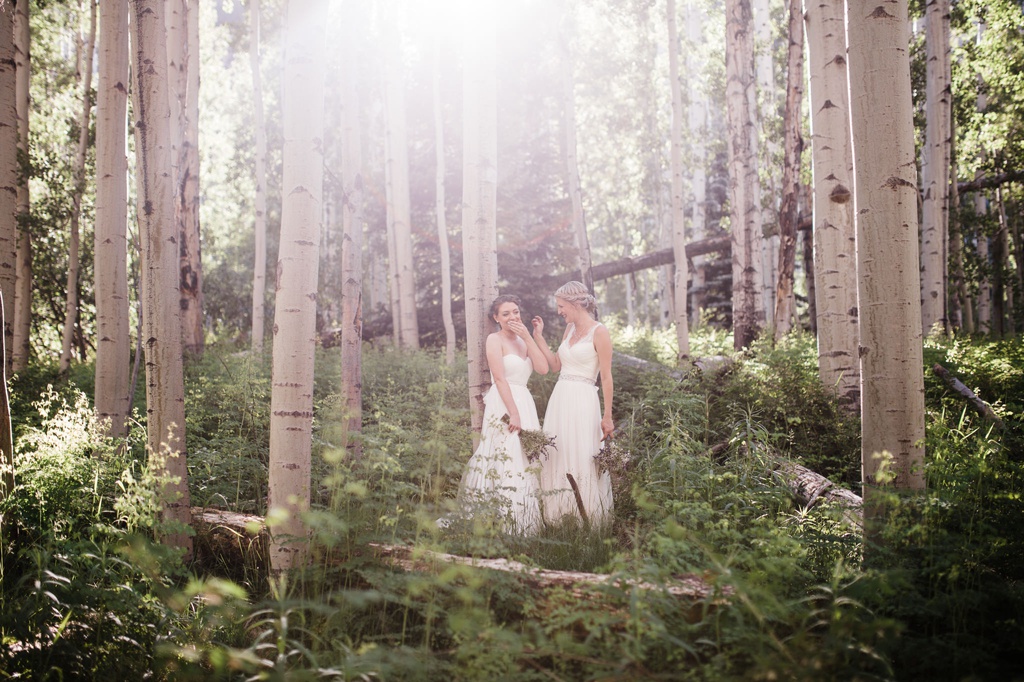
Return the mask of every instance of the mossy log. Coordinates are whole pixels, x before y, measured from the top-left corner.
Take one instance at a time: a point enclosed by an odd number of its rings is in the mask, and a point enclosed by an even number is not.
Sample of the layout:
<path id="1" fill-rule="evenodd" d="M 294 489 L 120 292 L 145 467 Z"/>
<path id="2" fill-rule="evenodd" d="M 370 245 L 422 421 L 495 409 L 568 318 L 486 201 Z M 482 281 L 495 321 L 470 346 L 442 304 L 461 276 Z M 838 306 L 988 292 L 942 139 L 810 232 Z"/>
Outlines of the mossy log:
<path id="1" fill-rule="evenodd" d="M 811 508 L 822 501 L 833 502 L 845 509 L 847 521 L 858 526 L 863 524 L 862 498 L 849 490 L 836 486 L 827 478 L 803 466 L 787 460 L 781 460 L 775 470 L 784 478 L 798 503 L 807 508 Z"/>

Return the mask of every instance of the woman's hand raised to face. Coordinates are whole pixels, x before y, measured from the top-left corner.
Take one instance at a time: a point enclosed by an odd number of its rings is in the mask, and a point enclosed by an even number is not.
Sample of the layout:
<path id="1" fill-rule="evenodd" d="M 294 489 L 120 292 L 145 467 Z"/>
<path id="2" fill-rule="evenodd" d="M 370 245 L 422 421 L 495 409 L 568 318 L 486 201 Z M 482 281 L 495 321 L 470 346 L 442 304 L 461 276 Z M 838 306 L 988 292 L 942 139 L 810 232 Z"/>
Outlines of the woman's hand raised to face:
<path id="1" fill-rule="evenodd" d="M 508 321 L 508 329 L 512 331 L 517 336 L 525 340 L 529 338 L 529 332 L 526 326 L 518 319 Z"/>
<path id="2" fill-rule="evenodd" d="M 539 316 L 534 316 L 531 321 L 533 328 L 533 333 L 535 338 L 539 338 L 543 339 L 543 335 L 544 325 L 543 319 Z"/>

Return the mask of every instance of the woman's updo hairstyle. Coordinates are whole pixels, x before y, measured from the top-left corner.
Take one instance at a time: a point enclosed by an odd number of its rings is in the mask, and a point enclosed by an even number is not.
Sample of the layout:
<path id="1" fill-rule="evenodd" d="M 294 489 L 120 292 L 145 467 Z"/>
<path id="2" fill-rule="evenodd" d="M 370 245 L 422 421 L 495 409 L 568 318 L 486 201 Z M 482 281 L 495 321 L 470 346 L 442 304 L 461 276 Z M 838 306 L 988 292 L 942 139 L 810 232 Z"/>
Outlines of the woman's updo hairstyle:
<path id="1" fill-rule="evenodd" d="M 591 294 L 583 283 L 576 281 L 570 281 L 557 289 L 554 294 L 556 297 L 587 310 L 595 320 L 598 316 L 598 311 L 595 297 Z"/>
<path id="2" fill-rule="evenodd" d="M 490 316 L 493 320 L 498 313 L 500 306 L 505 303 L 513 303 L 520 309 L 520 313 L 522 316 L 522 304 L 521 299 L 517 296 L 509 294 L 499 295 L 492 303 L 490 307 Z"/>

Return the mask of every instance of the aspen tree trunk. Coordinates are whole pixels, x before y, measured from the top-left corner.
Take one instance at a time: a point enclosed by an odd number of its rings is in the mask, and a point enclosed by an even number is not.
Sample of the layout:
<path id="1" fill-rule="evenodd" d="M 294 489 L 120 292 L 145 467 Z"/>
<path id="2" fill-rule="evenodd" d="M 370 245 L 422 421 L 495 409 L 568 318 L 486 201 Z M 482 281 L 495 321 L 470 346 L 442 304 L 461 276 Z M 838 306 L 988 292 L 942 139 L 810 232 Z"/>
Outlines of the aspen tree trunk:
<path id="1" fill-rule="evenodd" d="M 769 235 L 761 240 L 762 258 L 763 302 L 766 327 L 775 327 L 776 295 L 781 242 L 779 233 L 778 204 L 780 181 L 779 167 L 783 164 L 784 152 L 779 146 L 777 133 L 778 117 L 777 93 L 772 46 L 773 42 L 769 0 L 751 0 L 754 32 L 754 65 L 757 87 L 755 96 L 751 104 L 753 108 L 751 116 L 755 122 L 755 149 L 764 172 L 765 185 L 761 187 L 760 203 L 762 212 L 762 229 Z M 763 146 L 757 142 L 764 139 Z"/>
<path id="2" fill-rule="evenodd" d="M 726 90 L 729 164 L 730 176 L 730 221 L 732 241 L 732 298 L 734 345 L 737 350 L 749 346 L 765 323 L 762 271 L 762 230 L 761 193 L 758 172 L 757 121 L 753 116 L 755 91 L 753 73 L 754 54 L 753 29 L 750 0 L 726 0 Z"/>
<path id="3" fill-rule="evenodd" d="M 706 187 L 707 183 L 705 166 L 707 154 L 705 142 L 707 131 L 707 104 L 702 75 L 705 69 L 704 59 L 699 57 L 703 42 L 703 25 L 704 11 L 701 5 L 691 2 L 686 13 L 686 26 L 688 45 L 685 56 L 689 87 L 688 123 L 690 155 L 691 239 L 697 241 L 705 238 L 706 206 Z M 697 256 L 693 260 L 690 327 L 696 327 L 701 323 L 705 297 L 705 256 Z"/>
<path id="4" fill-rule="evenodd" d="M 387 182 L 387 217 L 389 232 L 393 238 L 395 263 L 392 267 L 392 301 L 397 301 L 398 313 L 395 334 L 400 346 L 407 349 L 419 349 L 419 341 L 416 302 L 415 269 L 413 258 L 410 202 L 408 148 L 404 85 L 400 61 L 400 39 L 397 25 L 398 17 L 392 13 L 386 32 L 389 38 L 387 46 L 385 84 L 385 122 Z"/>
<path id="5" fill-rule="evenodd" d="M 926 133 L 922 155 L 927 157 L 927 163 L 922 163 L 922 187 L 923 193 L 921 243 L 921 271 L 922 323 L 925 333 L 930 332 L 934 325 L 948 326 L 946 314 L 946 279 L 948 220 L 949 173 L 951 144 L 951 108 L 949 28 L 949 0 L 928 0 L 926 8 Z"/>
<path id="6" fill-rule="evenodd" d="M 686 244 L 683 188 L 682 145 L 682 127 L 683 107 L 679 65 L 679 41 L 675 0 L 666 0 L 666 10 L 668 27 L 670 86 L 672 90 L 672 110 L 670 152 L 671 180 L 671 209 L 672 241 L 675 267 L 673 284 L 675 305 L 674 314 L 678 352 L 677 363 L 682 364 L 690 355 L 687 301 L 687 291 L 689 275 L 685 250 Z"/>
<path id="7" fill-rule="evenodd" d="M 980 333 L 986 334 L 991 332 L 992 328 L 991 320 L 992 316 L 992 294 L 989 273 L 991 267 L 989 241 L 983 225 L 983 217 L 988 215 L 988 200 L 981 192 L 977 192 L 974 197 L 975 213 L 978 219 L 976 232 L 977 242 L 977 252 L 982 268 L 978 275 L 978 290 L 977 321 L 976 330 Z"/>
<path id="8" fill-rule="evenodd" d="M 996 187 L 996 207 L 998 226 L 993 242 L 993 332 L 997 338 L 1003 338 L 1007 332 L 1007 320 L 1012 318 L 1012 286 L 1007 286 L 1006 275 L 1009 270 L 1009 242 L 1002 188 Z"/>
<path id="9" fill-rule="evenodd" d="M 355 41 L 357 22 L 350 10 L 343 28 L 341 132 L 342 136 L 342 185 L 343 191 L 341 265 L 342 288 L 341 335 L 341 384 L 343 431 L 343 445 L 357 458 L 361 452 L 360 440 L 352 435 L 361 433 L 362 413 L 362 284 L 363 276 L 362 251 L 364 222 L 363 211 L 362 139 L 359 118 L 359 102 L 356 85 L 356 58 Z M 444 293 L 450 315 L 450 290 Z"/>
<path id="10" fill-rule="evenodd" d="M 858 314 L 856 245 L 853 201 L 853 152 L 850 131 L 844 0 L 830 0 L 826 2 L 807 1 L 805 7 L 808 59 L 813 188 L 813 273 L 815 320 L 817 330 L 819 374 L 824 385 L 835 387 L 840 403 L 854 411 L 859 410 L 860 380 L 858 353 Z"/>
<path id="11" fill-rule="evenodd" d="M 803 88 L 803 56 L 804 36 L 801 0 L 789 0 L 789 38 L 786 105 L 784 120 L 784 162 L 782 184 L 783 197 L 779 217 L 779 232 L 780 242 L 777 280 L 775 322 L 775 339 L 780 339 L 792 329 L 795 313 L 794 276 L 797 230 L 799 221 L 800 169 L 803 141 L 800 131 L 802 116 Z"/>
<path id="12" fill-rule="evenodd" d="M 266 232 L 266 170 L 267 144 L 260 59 L 260 12 L 258 0 L 249 0 L 250 22 L 250 41 L 249 52 L 250 68 L 253 84 L 254 129 L 255 143 L 254 250 L 255 251 L 252 300 L 251 348 L 256 353 L 263 353 L 265 332 L 264 323 L 267 257 Z"/>
<path id="13" fill-rule="evenodd" d="M 816 272 L 814 264 L 814 230 L 802 230 L 802 255 L 807 291 L 807 299 L 808 323 L 810 332 L 816 337 L 818 336 L 818 329 L 816 299 L 817 294 L 815 282 Z M 820 373 L 820 361 L 819 363 L 819 375 Z"/>
<path id="14" fill-rule="evenodd" d="M 446 173 L 444 123 L 440 84 L 440 69 L 439 42 L 436 38 L 433 47 L 432 78 L 432 91 L 435 137 L 435 154 L 436 168 L 435 175 L 436 223 L 439 245 L 442 288 L 441 294 L 442 306 L 442 315 L 446 339 L 446 363 L 450 366 L 454 364 L 456 345 L 455 330 L 451 306 L 452 291 L 450 253 L 446 215 L 445 177 Z"/>
<path id="15" fill-rule="evenodd" d="M 130 350 L 129 305 L 127 277 L 127 214 L 128 208 L 126 142 L 126 120 L 129 74 L 129 33 L 127 0 L 103 0 L 100 4 L 99 66 L 96 113 L 96 189 L 94 238 L 96 318 L 95 407 L 98 418 L 109 420 L 108 433 L 113 436 L 124 436 L 126 419 L 130 409 Z"/>
<path id="16" fill-rule="evenodd" d="M 464 267 L 464 293 L 467 334 L 468 380 L 473 433 L 480 434 L 483 414 L 483 396 L 489 387 L 485 350 L 486 337 L 493 324 L 488 315 L 489 306 L 497 294 L 496 216 L 497 160 L 497 106 L 495 42 L 496 37 L 495 0 L 478 0 L 467 9 L 469 19 L 465 36 L 463 109 L 464 139 L 462 232 Z"/>
<path id="17" fill-rule="evenodd" d="M 579 171 L 575 100 L 575 81 L 573 73 L 572 42 L 575 31 L 573 12 L 571 0 L 566 0 L 563 9 L 563 20 L 560 40 L 564 101 L 563 120 L 567 183 L 572 209 L 572 226 L 577 255 L 577 261 L 582 283 L 593 293 L 592 259 L 583 206 L 581 180 Z"/>
<path id="18" fill-rule="evenodd" d="M 950 287 L 953 294 L 948 296 L 950 326 L 954 330 L 963 330 L 969 333 L 973 333 L 973 307 L 967 294 L 963 252 L 964 244 L 959 212 L 960 202 L 955 182 L 958 176 L 955 150 L 953 147 L 956 137 L 953 131 L 954 121 L 951 130 L 950 178 L 951 186 L 949 201 L 950 205 L 949 216 L 949 234 L 948 241 L 952 270 L 950 278 Z"/>
<path id="19" fill-rule="evenodd" d="M 172 160 L 175 176 L 175 214 L 181 236 L 179 240 L 180 254 L 180 298 L 183 346 L 190 353 L 201 354 L 204 347 L 203 335 L 199 219 L 198 99 L 199 71 L 198 0 L 167 0 L 166 10 L 172 138 L 173 142 Z"/>
<path id="20" fill-rule="evenodd" d="M 7 386 L 8 378 L 6 364 L 0 366 L 0 504 L 15 489 L 13 436 L 9 397 Z M 2 286 L 0 289 L 0 327 L 6 326 L 6 319 L 4 313 L 4 302 Z M 10 23 L 0 17 L 0 38 L 7 38 Z M 6 529 L 7 522 L 3 513 L 0 513 L 0 535 L 8 537 Z M 0 336 L 0 346 L 4 346 L 2 355 L 6 355 L 6 340 L 5 336 Z M 7 84 L 0 77 L 0 89 Z M 5 60 L 5 55 L 0 52 L 0 61 Z M 6 106 L 0 98 L 0 105 Z M 0 183 L 8 178 L 3 177 Z"/>
<path id="21" fill-rule="evenodd" d="M 205 347 L 203 278 L 201 260 L 200 203 L 199 114 L 200 67 L 199 0 L 186 0 L 186 20 L 187 37 L 186 66 L 187 78 L 184 138 L 181 150 L 179 193 L 180 223 L 182 227 L 181 286 L 182 322 L 184 349 L 194 354 L 202 354 Z"/>
<path id="22" fill-rule="evenodd" d="M 142 311 L 146 369 L 147 432 L 151 471 L 166 478 L 160 494 L 164 520 L 181 525 L 167 532 L 162 541 L 191 555 L 193 541 L 186 531 L 191 521 L 185 446 L 185 418 L 177 243 L 180 236 L 174 216 L 174 186 L 171 161 L 171 133 L 165 32 L 164 3 L 160 0 L 131 0 L 131 44 L 135 127 L 137 212 L 142 253 Z"/>
<path id="23" fill-rule="evenodd" d="M 924 394 L 917 213 L 917 192 L 908 39 L 908 1 L 900 0 L 879 6 L 851 4 L 847 19 L 851 129 L 854 142 L 855 196 L 860 323 L 862 450 L 862 471 L 866 499 L 871 497 L 872 488 L 890 481 L 879 476 L 883 451 L 892 454 L 891 483 L 898 488 L 923 488 Z"/>
<path id="24" fill-rule="evenodd" d="M 12 367 L 16 372 L 26 368 L 29 359 L 32 306 L 32 240 L 28 230 L 19 225 L 18 231 L 14 301 Z M 16 104 L 19 153 L 27 158 L 29 151 L 29 126 L 30 105 L 29 92 L 31 59 L 30 52 L 29 0 L 15 0 L 14 5 L 14 56 L 16 71 Z M 27 174 L 19 173 L 17 188 L 17 212 L 20 220 L 28 218 L 30 210 L 29 184 Z"/>
<path id="25" fill-rule="evenodd" d="M 273 527 L 270 554 L 272 569 L 278 573 L 305 564 L 308 534 L 302 515 L 308 510 L 310 501 L 311 443 L 316 306 L 322 210 L 324 104 L 327 3 L 323 0 L 290 0 L 287 6 L 283 106 L 284 155 L 283 162 L 283 198 L 280 254 L 277 270 L 271 409 L 268 517 L 280 519 Z"/>
<path id="26" fill-rule="evenodd" d="M 3 296 L 3 333 L 5 375 L 11 372 L 13 344 L 13 320 L 16 256 L 18 233 L 17 227 L 18 167 L 18 119 L 16 105 L 16 87 L 17 83 L 14 48 L 14 27 L 13 12 L 0 10 L 0 292 Z"/>
<path id="27" fill-rule="evenodd" d="M 87 36 L 81 40 L 81 53 L 79 61 L 79 77 L 82 84 L 82 109 L 79 121 L 79 138 L 73 169 L 74 184 L 70 222 L 69 249 L 69 262 L 66 286 L 66 302 L 65 317 L 62 332 L 62 348 L 59 367 L 60 374 L 66 374 L 70 368 L 73 335 L 78 317 L 78 280 L 80 265 L 80 222 L 82 198 L 85 188 L 85 169 L 89 140 L 92 93 L 93 56 L 96 36 L 97 2 L 93 0 L 88 0 L 90 10 Z"/>

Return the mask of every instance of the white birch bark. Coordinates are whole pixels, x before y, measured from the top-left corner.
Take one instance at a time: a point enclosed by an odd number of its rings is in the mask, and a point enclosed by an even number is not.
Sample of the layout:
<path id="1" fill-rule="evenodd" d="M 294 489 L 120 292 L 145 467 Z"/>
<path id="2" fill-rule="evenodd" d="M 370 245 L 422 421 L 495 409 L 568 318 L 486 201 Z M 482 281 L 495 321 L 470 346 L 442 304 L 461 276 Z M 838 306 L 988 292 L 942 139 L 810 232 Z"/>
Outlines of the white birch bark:
<path id="1" fill-rule="evenodd" d="M 74 183 L 70 221 L 69 250 L 69 261 L 66 285 L 66 298 L 65 317 L 62 332 L 62 346 L 59 369 L 62 374 L 66 374 L 70 368 L 72 342 L 79 309 L 77 292 L 80 266 L 80 224 L 82 199 L 85 188 L 85 167 L 88 148 L 92 105 L 92 92 L 93 58 L 96 34 L 97 14 L 97 1 L 89 0 L 89 16 L 86 36 L 80 40 L 79 78 L 82 85 L 82 107 L 79 120 L 79 136 L 73 170 Z"/>
<path id="2" fill-rule="evenodd" d="M 109 422 L 108 433 L 115 436 L 123 435 L 127 416 L 130 409 L 129 384 L 130 341 L 127 274 L 127 196 L 126 120 L 129 72 L 128 9 L 127 0 L 104 0 L 100 4 L 99 64 L 96 123 L 96 196 L 94 238 L 96 313 L 95 407 L 97 415 Z"/>
<path id="3" fill-rule="evenodd" d="M 843 0 L 809 1 L 804 6 L 807 38 L 813 190 L 813 273 L 815 318 L 817 330 L 819 374 L 824 386 L 835 387 L 840 403 L 854 411 L 859 410 L 860 380 L 858 353 L 858 323 L 856 243 L 852 195 L 854 182 L 846 51 L 845 13 Z"/>
<path id="4" fill-rule="evenodd" d="M 762 271 L 763 247 L 760 181 L 758 175 L 757 121 L 755 117 L 754 48 L 750 0 L 726 0 L 726 89 L 730 199 L 730 225 L 732 240 L 732 299 L 734 346 L 738 350 L 750 345 L 764 325 L 765 317 Z"/>
<path id="5" fill-rule="evenodd" d="M 921 287 L 923 330 L 927 333 L 936 325 L 947 326 L 946 311 L 946 288 L 949 179 L 951 144 L 951 105 L 949 27 L 949 0 L 928 0 L 926 7 L 926 129 L 922 156 L 927 156 L 927 163 L 922 163 Z"/>
<path id="6" fill-rule="evenodd" d="M 14 49 L 14 21 L 12 12 L 0 12 L 0 291 L 3 295 L 3 314 L 4 368 L 8 374 L 11 370 L 13 345 L 13 321 L 16 257 L 18 232 L 17 223 L 18 167 L 17 159 L 18 139 L 16 97 L 16 86 L 17 82 Z"/>
<path id="7" fill-rule="evenodd" d="M 166 478 L 161 494 L 164 521 L 180 524 L 181 528 L 169 530 L 163 538 L 165 543 L 191 554 L 192 542 L 185 529 L 191 522 L 186 459 L 183 369 L 178 292 L 178 232 L 174 214 L 174 186 L 171 163 L 171 134 L 163 3 L 159 0 L 131 0 L 132 63 L 135 128 L 137 213 L 142 254 L 142 310 L 146 371 L 147 431 L 151 470 Z"/>
<path id="8" fill-rule="evenodd" d="M 260 33 L 261 21 L 258 2 L 250 2 L 250 47 L 249 52 L 250 68 L 253 84 L 253 104 L 255 145 L 254 156 L 255 185 L 254 208 L 254 269 L 251 314 L 251 348 L 256 353 L 263 353 L 265 330 L 265 305 L 267 254 L 266 205 L 266 170 L 267 144 L 260 56 L 261 37 Z"/>
<path id="9" fill-rule="evenodd" d="M 672 110 L 670 141 L 671 207 L 672 243 L 675 263 L 673 287 L 675 304 L 674 317 L 678 353 L 676 361 L 680 364 L 689 358 L 690 353 L 687 302 L 687 291 L 689 276 L 688 263 L 685 251 L 686 243 L 684 205 L 684 191 L 682 153 L 682 125 L 683 113 L 682 88 L 679 71 L 679 41 L 675 0 L 666 0 L 668 35 L 669 63 Z"/>
<path id="10" fill-rule="evenodd" d="M 385 31 L 388 36 L 385 60 L 385 127 L 387 214 L 389 233 L 393 241 L 392 290 L 392 301 L 397 303 L 397 326 L 395 333 L 398 344 L 405 349 L 419 349 L 415 278 L 412 242 L 407 131 L 404 82 L 401 67 L 401 45 L 396 16 L 392 16 Z"/>
<path id="11" fill-rule="evenodd" d="M 803 141 L 801 134 L 804 83 L 803 64 L 804 33 L 801 0 L 788 0 L 788 38 L 787 89 L 784 119 L 784 162 L 782 174 L 782 201 L 779 213 L 779 243 L 776 280 L 775 311 L 775 337 L 778 341 L 792 330 L 795 315 L 794 271 L 799 214 L 800 182 L 800 170 Z"/>
<path id="12" fill-rule="evenodd" d="M 358 22 L 351 13 L 346 17 L 343 40 L 341 127 L 342 139 L 342 184 L 343 194 L 342 217 L 341 273 L 342 279 L 341 374 L 342 418 L 345 425 L 342 445 L 357 457 L 361 451 L 360 440 L 351 436 L 361 433 L 362 413 L 362 282 L 363 276 L 362 251 L 364 222 L 363 207 L 362 143 L 359 120 L 359 102 L 356 84 L 356 68 L 354 40 Z"/>
<path id="13" fill-rule="evenodd" d="M 474 433 L 479 435 L 483 414 L 483 397 L 490 385 L 486 365 L 485 340 L 491 326 L 487 310 L 497 294 L 496 215 L 497 167 L 497 106 L 495 42 L 496 34 L 495 0 L 479 0 L 466 9 L 469 19 L 465 36 L 463 104 L 464 144 L 462 222 L 464 270 L 464 294 L 467 335 L 468 379 L 472 426 Z"/>
<path id="14" fill-rule="evenodd" d="M 563 119 L 567 185 L 572 211 L 572 227 L 577 255 L 577 264 L 582 282 L 590 292 L 594 291 L 591 250 L 587 230 L 582 195 L 582 186 L 579 169 L 576 118 L 574 67 L 572 53 L 572 42 L 575 30 L 575 22 L 571 0 L 566 0 L 563 9 L 563 23 L 560 39 L 563 94 L 564 102 Z"/>
<path id="15" fill-rule="evenodd" d="M 707 132 L 707 104 L 702 75 L 705 69 L 704 60 L 699 56 L 703 45 L 704 10 L 699 4 L 690 2 L 685 18 L 688 43 L 685 56 L 689 87 L 688 118 L 690 158 L 690 209 L 691 219 L 690 238 L 695 241 L 705 238 L 706 206 L 706 172 L 705 168 L 707 153 L 705 141 Z M 702 317 L 704 296 L 703 289 L 705 285 L 704 268 L 706 257 L 698 256 L 693 259 L 694 268 L 691 277 L 693 291 L 691 295 L 692 303 L 690 326 L 695 327 L 699 325 Z"/>
<path id="16" fill-rule="evenodd" d="M 286 571 L 305 562 L 308 534 L 302 515 L 309 509 L 310 492 L 314 354 L 316 343 L 315 325 L 322 210 L 324 99 L 326 60 L 326 0 L 290 0 L 287 6 L 283 106 L 283 187 L 282 221 L 276 292 L 272 380 L 268 517 L 273 519 L 270 559 L 274 572 Z"/>
<path id="17" fill-rule="evenodd" d="M 765 141 L 758 148 L 757 154 L 762 158 L 764 182 L 761 191 L 762 228 L 771 235 L 762 240 L 762 271 L 765 324 L 769 327 L 775 326 L 776 295 L 780 244 L 778 221 L 780 174 L 784 153 L 778 141 L 778 97 L 775 82 L 775 71 L 772 46 L 771 10 L 769 0 L 752 0 L 752 11 L 754 30 L 754 64 L 757 86 L 753 115 L 760 140 Z"/>
<path id="18" fill-rule="evenodd" d="M 891 453 L 892 485 L 903 488 L 923 488 L 924 395 L 917 211 L 917 185 L 910 75 L 908 11 L 907 0 L 898 0 L 880 5 L 850 4 L 847 20 L 851 130 L 854 143 L 855 195 L 860 323 L 862 470 L 866 493 L 886 481 L 880 480 L 881 452 Z"/>
<path id="19" fill-rule="evenodd" d="M 433 48 L 432 77 L 432 96 L 435 136 L 435 207 L 436 223 L 439 247 L 442 287 L 441 295 L 442 309 L 442 316 L 446 339 L 445 350 L 446 363 L 450 366 L 455 363 L 456 337 L 451 305 L 452 290 L 450 252 L 446 214 L 445 176 L 446 172 L 444 122 L 440 83 L 439 43 L 436 39 Z"/>
<path id="20" fill-rule="evenodd" d="M 32 306 L 32 240 L 28 231 L 18 227 L 15 288 L 12 297 L 14 301 L 12 367 L 15 372 L 26 368 L 29 359 Z M 28 155 L 30 122 L 30 75 L 31 65 L 30 50 L 31 36 L 29 20 L 29 0 L 18 0 L 14 5 L 14 59 L 16 74 L 16 105 L 19 154 Z M 28 180 L 19 173 L 16 198 L 18 215 L 27 217 L 30 210 L 30 197 Z"/>
<path id="21" fill-rule="evenodd" d="M 976 244 L 978 258 L 982 265 L 982 271 L 978 273 L 977 320 L 976 328 L 979 333 L 988 334 L 992 329 L 992 292 L 991 279 L 988 273 L 992 266 L 990 255 L 990 241 L 979 224 L 976 235 L 977 239 Z M 982 192 L 977 192 L 974 197 L 975 214 L 979 219 L 988 215 L 989 209 L 988 200 Z"/>

